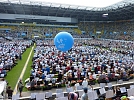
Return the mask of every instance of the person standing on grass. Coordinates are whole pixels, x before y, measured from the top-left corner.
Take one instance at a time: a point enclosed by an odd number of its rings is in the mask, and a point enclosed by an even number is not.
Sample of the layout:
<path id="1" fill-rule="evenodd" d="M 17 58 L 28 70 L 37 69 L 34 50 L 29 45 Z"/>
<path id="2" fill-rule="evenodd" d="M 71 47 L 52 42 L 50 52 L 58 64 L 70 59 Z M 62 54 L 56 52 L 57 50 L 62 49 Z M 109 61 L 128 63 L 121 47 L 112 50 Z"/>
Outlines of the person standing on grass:
<path id="1" fill-rule="evenodd" d="M 22 97 L 22 93 L 24 85 L 23 84 L 22 80 L 20 78 L 18 85 L 18 87 L 17 87 L 19 91 L 20 95 L 20 97 Z"/>

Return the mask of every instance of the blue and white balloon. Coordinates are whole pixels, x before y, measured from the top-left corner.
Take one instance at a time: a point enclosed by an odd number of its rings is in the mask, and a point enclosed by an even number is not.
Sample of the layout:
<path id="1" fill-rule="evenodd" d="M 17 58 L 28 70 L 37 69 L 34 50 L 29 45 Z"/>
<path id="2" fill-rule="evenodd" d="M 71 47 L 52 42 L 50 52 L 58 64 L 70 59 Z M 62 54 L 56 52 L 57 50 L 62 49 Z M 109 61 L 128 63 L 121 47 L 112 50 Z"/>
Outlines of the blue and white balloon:
<path id="1" fill-rule="evenodd" d="M 69 50 L 73 47 L 74 41 L 74 40 L 71 34 L 67 32 L 60 32 L 55 36 L 54 40 L 54 44 L 58 50 L 65 52 Z"/>

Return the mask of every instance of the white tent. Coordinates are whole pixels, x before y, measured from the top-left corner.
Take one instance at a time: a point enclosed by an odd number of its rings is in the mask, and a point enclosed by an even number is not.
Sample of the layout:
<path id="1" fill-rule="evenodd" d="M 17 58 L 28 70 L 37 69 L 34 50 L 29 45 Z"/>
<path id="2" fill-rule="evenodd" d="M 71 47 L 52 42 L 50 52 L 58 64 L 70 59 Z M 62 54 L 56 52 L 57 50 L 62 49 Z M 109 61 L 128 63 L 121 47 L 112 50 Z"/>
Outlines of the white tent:
<path id="1" fill-rule="evenodd" d="M 5 81 L 0 81 L 0 96 L 5 89 L 6 91 L 6 85 L 7 85 Z"/>

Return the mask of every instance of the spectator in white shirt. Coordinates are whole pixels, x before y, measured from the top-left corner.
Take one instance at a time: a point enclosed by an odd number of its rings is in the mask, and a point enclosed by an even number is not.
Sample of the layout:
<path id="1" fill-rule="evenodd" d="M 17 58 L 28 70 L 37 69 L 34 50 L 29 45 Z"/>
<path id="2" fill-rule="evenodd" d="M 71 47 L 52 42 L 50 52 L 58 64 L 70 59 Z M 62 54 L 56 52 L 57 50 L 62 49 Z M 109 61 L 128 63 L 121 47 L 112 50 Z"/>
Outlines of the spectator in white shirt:
<path id="1" fill-rule="evenodd" d="M 83 88 L 87 88 L 88 86 L 88 81 L 86 79 L 85 77 L 82 83 Z"/>

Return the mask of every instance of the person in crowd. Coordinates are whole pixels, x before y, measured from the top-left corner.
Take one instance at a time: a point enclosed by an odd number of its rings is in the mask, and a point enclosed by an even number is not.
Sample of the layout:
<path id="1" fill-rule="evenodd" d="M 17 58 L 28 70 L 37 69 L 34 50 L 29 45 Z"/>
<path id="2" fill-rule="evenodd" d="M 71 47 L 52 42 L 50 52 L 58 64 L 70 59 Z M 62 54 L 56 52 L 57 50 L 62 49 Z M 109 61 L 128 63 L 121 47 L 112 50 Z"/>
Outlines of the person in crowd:
<path id="1" fill-rule="evenodd" d="M 68 82 L 70 82 L 71 84 L 72 79 L 72 75 L 69 71 L 67 78 Z"/>
<path id="2" fill-rule="evenodd" d="M 94 77 L 93 79 L 93 74 L 92 72 L 89 76 L 89 80 L 91 83 L 95 81 Z"/>
<path id="3" fill-rule="evenodd" d="M 117 86 L 114 87 L 114 92 L 117 100 L 120 100 L 121 96 L 121 91 L 119 86 L 115 87 Z"/>
<path id="4" fill-rule="evenodd" d="M 81 100 L 88 100 L 88 96 L 87 91 L 88 93 L 88 88 L 85 88 L 83 89 L 84 93 L 81 97 Z"/>
<path id="5" fill-rule="evenodd" d="M 78 80 L 80 80 L 80 76 L 81 72 L 80 68 L 78 66 L 77 73 Z"/>
<path id="6" fill-rule="evenodd" d="M 134 47 L 134 43 L 132 42 L 126 42 L 110 40 L 98 40 L 94 39 L 93 41 L 92 39 L 87 41 L 83 40 L 79 41 L 80 40 L 75 40 L 74 45 L 74 47 L 66 53 L 63 54 L 62 52 L 57 50 L 54 45 L 52 41 L 53 40 L 47 40 L 37 41 L 36 44 L 37 45 L 35 50 L 34 51 L 33 68 L 34 72 L 32 72 L 33 77 L 30 79 L 34 78 L 35 80 L 38 79 L 42 78 L 43 79 L 47 77 L 49 80 L 49 75 L 53 76 L 50 78 L 55 78 L 56 76 L 56 82 L 58 78 L 58 81 L 62 80 L 64 75 L 65 80 L 71 83 L 81 82 L 83 79 L 88 77 L 89 81 L 92 81 L 97 82 L 97 80 L 100 82 L 104 82 L 109 83 L 107 82 L 115 81 L 120 79 L 127 78 L 124 76 L 130 77 L 130 75 L 133 76 L 134 63 L 132 62 L 134 61 L 130 55 L 129 52 L 130 49 L 125 47 L 125 46 L 132 45 L 128 47 L 130 47 Z M 46 73 L 46 67 L 49 66 L 49 68 L 51 68 L 47 71 L 51 73 Z M 62 72 L 62 79 L 59 73 L 58 77 L 57 78 L 57 71 L 58 73 Z M 53 81 L 48 81 L 48 85 L 50 82 L 53 83 L 51 82 Z M 90 54 L 92 54 L 95 56 L 90 56 Z M 42 72 L 39 74 L 38 70 Z M 89 46 L 81 45 L 85 44 Z M 83 83 L 87 83 L 84 80 Z M 119 50 L 114 50 L 115 48 Z M 108 49 L 103 49 L 103 48 L 107 48 Z M 91 74 L 89 73 L 93 73 L 93 75 Z M 99 78 L 95 77 L 98 76 Z M 42 68 L 41 69 L 41 70 L 38 69 Z M 65 84 L 65 83 L 66 82 L 62 83 Z M 132 48 L 131 49 L 133 52 Z M 126 72 L 121 72 L 124 71 Z M 93 78 L 94 75 L 94 80 Z"/>
<path id="7" fill-rule="evenodd" d="M 52 78 L 51 82 L 52 80 L 52 85 L 53 87 L 57 84 L 55 84 L 56 82 L 56 78 Z"/>
<path id="8" fill-rule="evenodd" d="M 69 88 L 70 86 L 69 82 L 67 81 L 65 82 L 66 88 Z"/>
<path id="9" fill-rule="evenodd" d="M 77 94 L 74 92 L 70 92 L 68 95 L 68 100 L 78 100 L 78 94 Z"/>
<path id="10" fill-rule="evenodd" d="M 86 78 L 85 77 L 82 83 L 83 88 L 88 88 L 88 82 Z M 90 89 L 93 89 L 93 87 L 90 83 L 89 86 L 90 84 Z"/>
<path id="11" fill-rule="evenodd" d="M 88 86 L 88 82 L 86 78 L 85 77 L 82 83 L 83 88 L 89 87 Z"/>
<path id="12" fill-rule="evenodd" d="M 31 73 L 30 78 L 30 83 L 34 78 L 34 77 Z"/>
<path id="13" fill-rule="evenodd" d="M 48 64 L 46 67 L 47 74 L 48 73 L 49 75 L 50 71 L 50 68 Z"/>
<path id="14" fill-rule="evenodd" d="M 58 75 L 58 81 L 61 81 L 63 76 L 61 71 Z"/>
<path id="15" fill-rule="evenodd" d="M 81 85 L 78 83 L 77 83 L 74 85 L 74 89 L 77 90 L 77 87 Z"/>
<path id="16" fill-rule="evenodd" d="M 31 90 L 35 90 L 37 88 L 35 87 L 36 83 L 34 79 L 31 81 L 30 88 L 31 86 Z"/>

